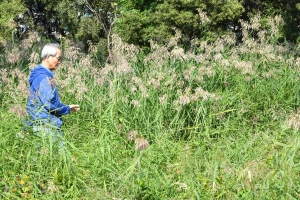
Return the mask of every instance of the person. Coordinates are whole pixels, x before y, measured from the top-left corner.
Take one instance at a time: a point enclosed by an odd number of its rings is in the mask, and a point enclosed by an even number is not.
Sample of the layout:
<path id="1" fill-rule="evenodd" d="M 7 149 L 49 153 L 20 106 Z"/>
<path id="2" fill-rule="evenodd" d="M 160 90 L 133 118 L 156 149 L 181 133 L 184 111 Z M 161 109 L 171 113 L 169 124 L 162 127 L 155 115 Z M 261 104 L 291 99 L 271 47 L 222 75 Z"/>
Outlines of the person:
<path id="1" fill-rule="evenodd" d="M 29 82 L 29 95 L 27 100 L 26 109 L 27 116 L 26 123 L 27 127 L 30 127 L 34 134 L 40 137 L 44 138 L 51 137 L 53 142 L 59 140 L 59 145 L 62 147 L 64 144 L 63 135 L 61 129 L 63 123 L 62 116 L 70 113 L 79 111 L 79 105 L 67 105 L 63 104 L 60 100 L 59 93 L 54 81 L 54 72 L 59 66 L 62 60 L 62 53 L 60 49 L 58 44 L 53 43 L 49 43 L 44 46 L 41 53 L 42 60 L 41 64 L 38 65 L 31 71 L 28 82 Z"/>

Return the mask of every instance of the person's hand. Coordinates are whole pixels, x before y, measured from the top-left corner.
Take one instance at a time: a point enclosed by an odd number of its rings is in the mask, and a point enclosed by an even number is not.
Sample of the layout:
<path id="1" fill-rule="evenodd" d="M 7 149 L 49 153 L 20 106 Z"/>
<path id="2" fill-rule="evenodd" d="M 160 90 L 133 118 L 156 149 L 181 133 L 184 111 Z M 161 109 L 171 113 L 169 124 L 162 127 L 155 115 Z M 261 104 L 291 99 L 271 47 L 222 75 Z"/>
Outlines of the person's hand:
<path id="1" fill-rule="evenodd" d="M 80 110 L 80 106 L 78 105 L 69 105 L 70 108 L 72 112 L 78 112 Z"/>

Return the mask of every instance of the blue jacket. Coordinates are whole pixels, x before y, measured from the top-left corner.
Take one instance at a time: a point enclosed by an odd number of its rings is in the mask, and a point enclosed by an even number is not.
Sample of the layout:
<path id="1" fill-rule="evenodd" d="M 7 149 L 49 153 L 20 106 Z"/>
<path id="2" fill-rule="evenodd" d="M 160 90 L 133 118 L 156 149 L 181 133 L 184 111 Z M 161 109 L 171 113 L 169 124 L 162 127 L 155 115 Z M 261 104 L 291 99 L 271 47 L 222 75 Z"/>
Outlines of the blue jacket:
<path id="1" fill-rule="evenodd" d="M 29 117 L 26 122 L 27 125 L 32 126 L 44 124 L 51 124 L 56 127 L 60 128 L 62 124 L 62 120 L 61 116 L 70 113 L 70 107 L 67 105 L 61 103 L 59 96 L 58 91 L 53 80 L 54 74 L 48 69 L 44 66 L 40 64 L 32 70 L 28 81 L 30 86 L 29 89 L 29 95 L 26 107 L 26 111 Z"/>

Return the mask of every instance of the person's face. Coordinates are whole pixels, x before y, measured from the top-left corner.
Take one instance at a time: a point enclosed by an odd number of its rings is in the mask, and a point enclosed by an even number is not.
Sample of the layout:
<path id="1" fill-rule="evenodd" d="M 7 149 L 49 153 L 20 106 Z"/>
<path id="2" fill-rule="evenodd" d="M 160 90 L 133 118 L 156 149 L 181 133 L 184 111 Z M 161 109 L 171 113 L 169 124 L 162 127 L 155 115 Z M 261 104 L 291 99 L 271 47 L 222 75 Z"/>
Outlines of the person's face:
<path id="1" fill-rule="evenodd" d="M 48 59 L 49 66 L 49 70 L 53 71 L 57 69 L 57 68 L 61 62 L 61 58 L 62 54 L 60 50 L 58 48 L 55 56 L 49 56 Z"/>

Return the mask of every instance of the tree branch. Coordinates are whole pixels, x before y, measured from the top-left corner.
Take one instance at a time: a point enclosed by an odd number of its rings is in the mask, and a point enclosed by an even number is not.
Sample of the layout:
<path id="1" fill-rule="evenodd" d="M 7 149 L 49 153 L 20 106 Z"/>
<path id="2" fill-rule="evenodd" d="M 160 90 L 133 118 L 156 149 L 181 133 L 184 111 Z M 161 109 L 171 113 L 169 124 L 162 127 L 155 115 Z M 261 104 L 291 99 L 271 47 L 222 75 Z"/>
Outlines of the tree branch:
<path id="1" fill-rule="evenodd" d="M 100 22 L 100 23 L 104 30 L 106 34 L 107 35 L 108 35 L 108 31 L 107 27 L 106 27 L 104 22 L 103 21 L 101 16 L 98 12 L 94 10 L 88 2 L 89 1 L 85 0 L 84 3 L 91 12 L 95 14 L 98 18 Z"/>

